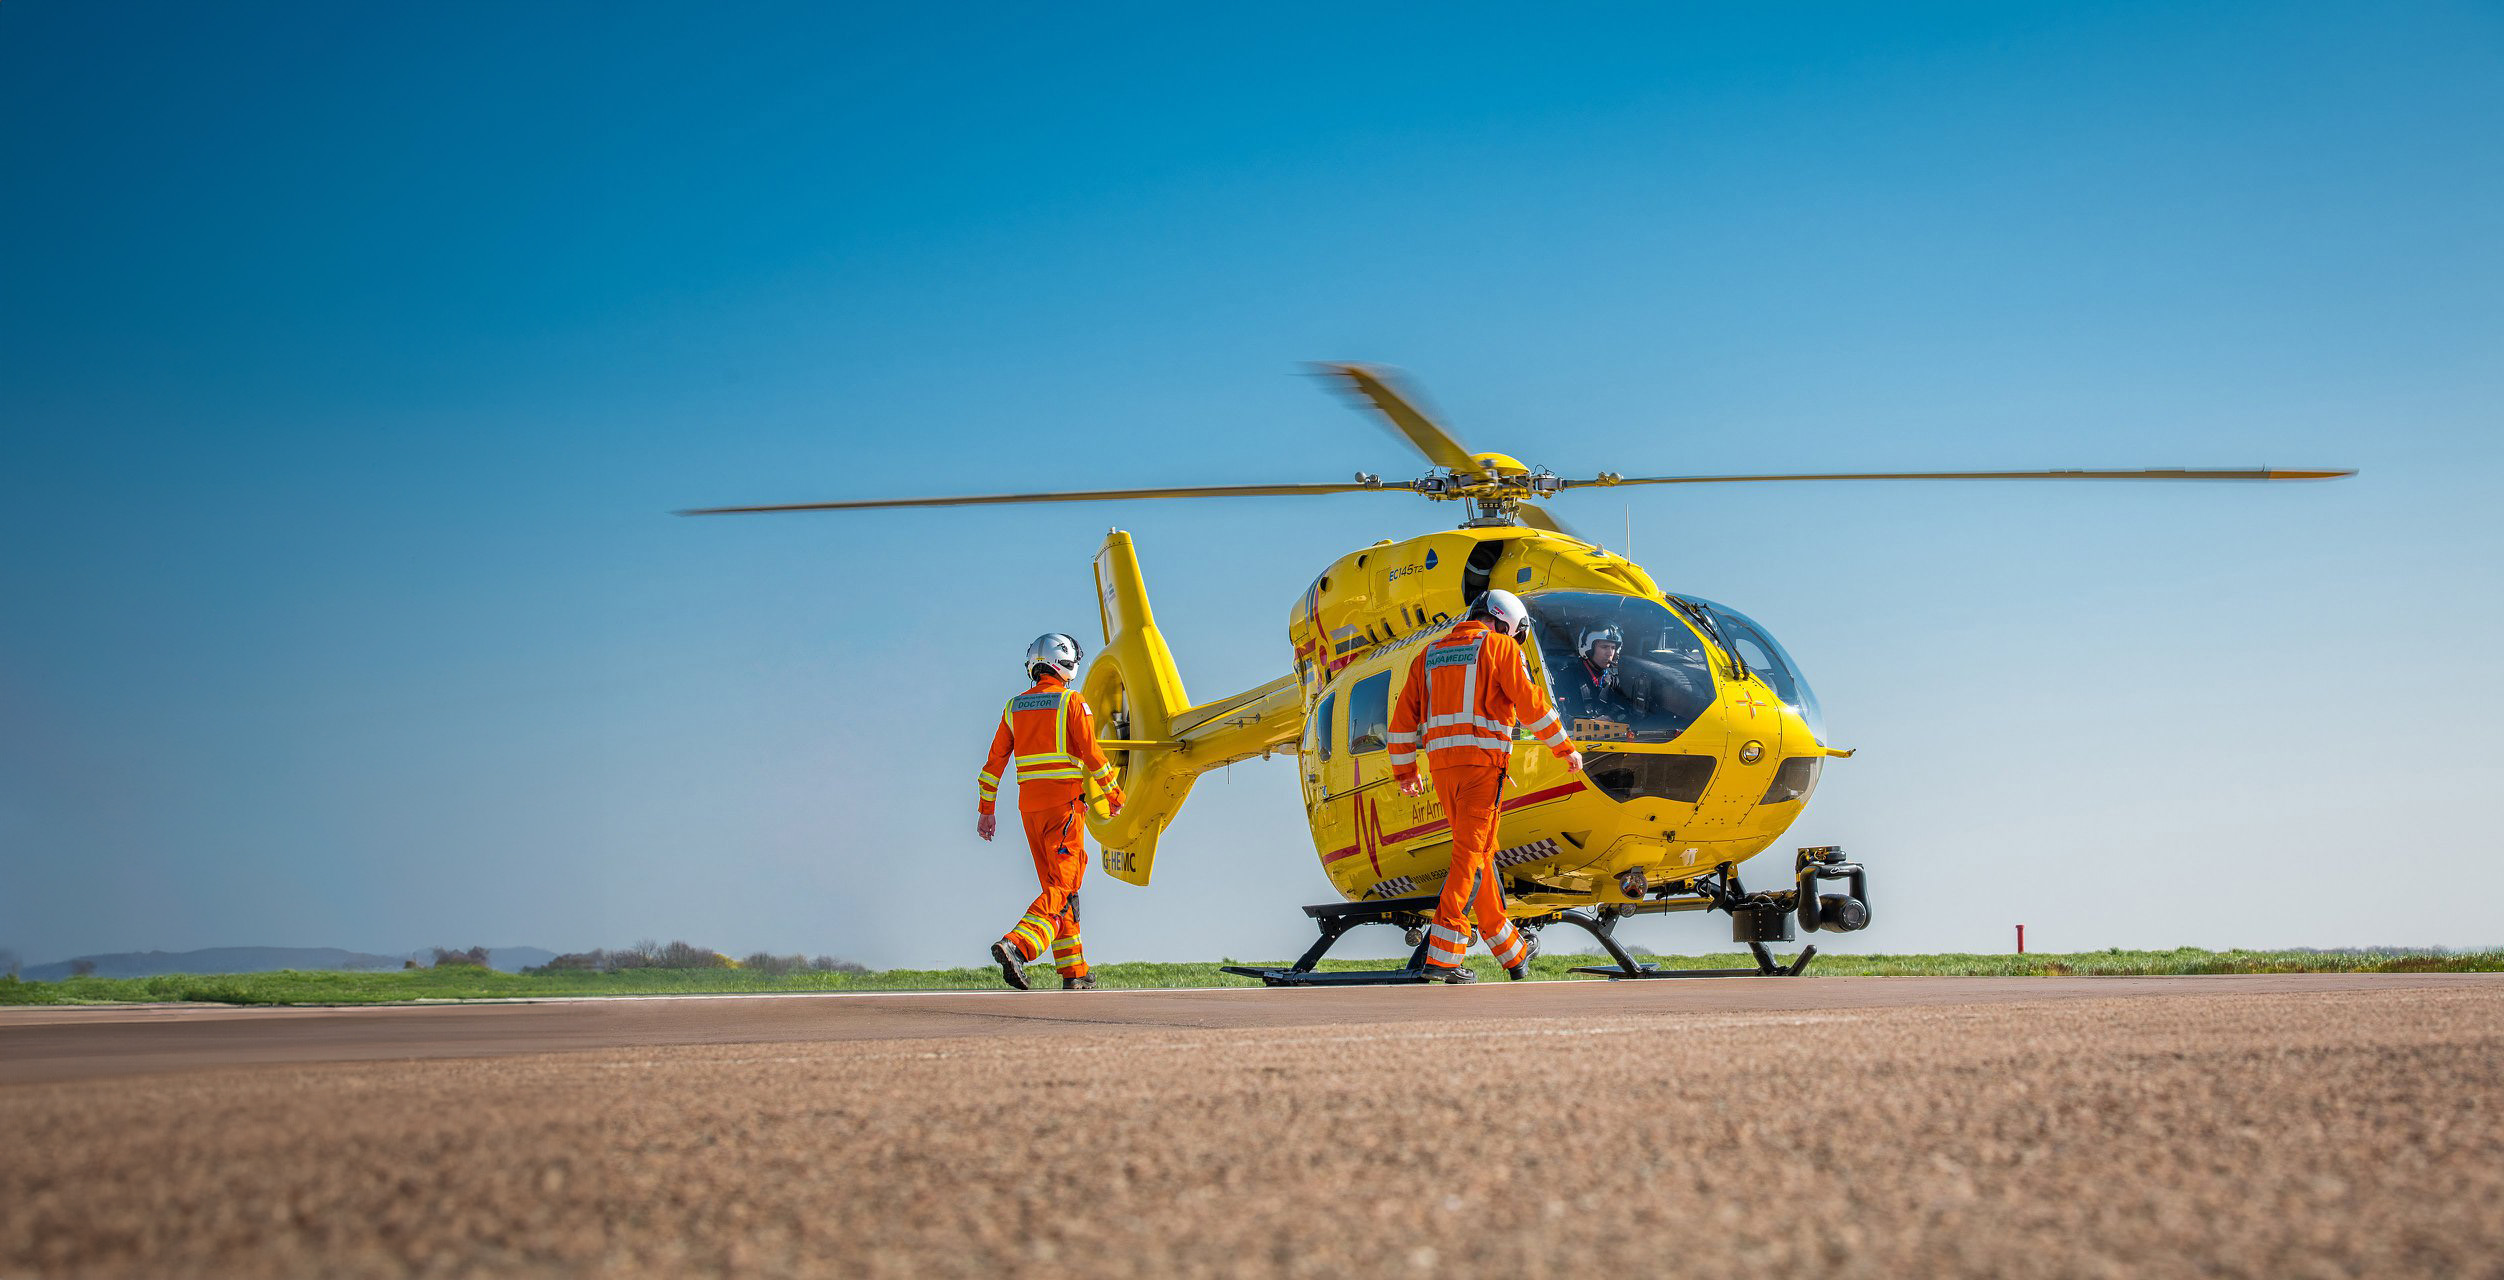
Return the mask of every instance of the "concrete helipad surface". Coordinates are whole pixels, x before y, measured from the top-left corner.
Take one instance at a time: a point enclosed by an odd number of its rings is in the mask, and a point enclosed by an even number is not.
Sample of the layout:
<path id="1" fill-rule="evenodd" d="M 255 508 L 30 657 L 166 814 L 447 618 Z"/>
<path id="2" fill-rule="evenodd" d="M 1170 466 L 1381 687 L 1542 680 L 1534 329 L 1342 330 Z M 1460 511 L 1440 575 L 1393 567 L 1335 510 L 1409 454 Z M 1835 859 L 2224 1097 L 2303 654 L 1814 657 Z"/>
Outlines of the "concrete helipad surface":
<path id="1" fill-rule="evenodd" d="M 1765 979 L 1352 990 L 848 995 L 333 1009 L 0 1009 L 0 1277 L 114 1275 L 1643 1275 L 2504 1275 L 2504 977 L 2326 976 L 2159 979 Z"/>

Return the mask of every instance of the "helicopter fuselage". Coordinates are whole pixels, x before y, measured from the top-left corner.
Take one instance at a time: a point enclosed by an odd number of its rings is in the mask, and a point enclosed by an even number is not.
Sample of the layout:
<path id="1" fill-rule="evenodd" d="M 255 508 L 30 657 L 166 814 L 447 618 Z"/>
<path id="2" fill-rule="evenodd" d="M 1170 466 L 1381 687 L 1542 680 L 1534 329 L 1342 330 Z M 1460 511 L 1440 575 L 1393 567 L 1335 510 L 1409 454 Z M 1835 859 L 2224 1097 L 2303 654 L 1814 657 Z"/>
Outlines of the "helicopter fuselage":
<path id="1" fill-rule="evenodd" d="M 1418 645 L 1447 630 L 1479 592 L 1496 587 L 1522 595 L 1534 614 L 1523 648 L 1534 678 L 1550 693 L 1587 765 L 1576 774 L 1532 740 L 1518 740 L 1504 794 L 1497 863 L 1516 914 L 1641 900 L 1646 888 L 1706 873 L 1764 851 L 1797 819 L 1830 752 L 1817 731 L 1817 705 L 1786 653 L 1749 620 L 1719 606 L 1665 593 L 1638 564 L 1573 538 L 1522 526 L 1492 524 L 1382 542 L 1342 557 L 1320 574 L 1291 610 L 1289 629 L 1306 716 L 1298 751 L 1303 800 L 1323 872 L 1345 899 L 1394 898 L 1436 892 L 1446 875 L 1451 850 L 1447 819 L 1433 791 L 1407 798 L 1393 785 L 1383 727 Z M 1605 625 L 1619 635 L 1613 669 L 1582 668 L 1581 636 Z"/>

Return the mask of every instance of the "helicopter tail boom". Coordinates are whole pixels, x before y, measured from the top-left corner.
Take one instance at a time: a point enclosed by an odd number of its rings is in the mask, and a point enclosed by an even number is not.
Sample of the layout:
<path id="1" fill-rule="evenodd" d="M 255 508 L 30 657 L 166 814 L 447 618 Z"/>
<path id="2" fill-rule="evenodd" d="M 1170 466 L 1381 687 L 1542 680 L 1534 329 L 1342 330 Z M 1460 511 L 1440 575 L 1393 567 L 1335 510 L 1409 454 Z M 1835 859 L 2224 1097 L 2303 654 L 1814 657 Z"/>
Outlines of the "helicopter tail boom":
<path id="1" fill-rule="evenodd" d="M 1115 877 L 1144 887 L 1150 880 L 1158 837 L 1184 803 L 1196 778 L 1207 770 L 1293 742 L 1303 727 L 1300 691 L 1292 675 L 1244 693 L 1197 706 L 1191 703 L 1169 649 L 1155 621 L 1130 535 L 1113 529 L 1095 559 L 1094 574 L 1105 645 L 1084 674 L 1083 695 L 1098 718 L 1099 738 L 1115 768 L 1126 803 L 1120 815 L 1090 814 L 1090 832 L 1104 848 L 1103 865 Z"/>

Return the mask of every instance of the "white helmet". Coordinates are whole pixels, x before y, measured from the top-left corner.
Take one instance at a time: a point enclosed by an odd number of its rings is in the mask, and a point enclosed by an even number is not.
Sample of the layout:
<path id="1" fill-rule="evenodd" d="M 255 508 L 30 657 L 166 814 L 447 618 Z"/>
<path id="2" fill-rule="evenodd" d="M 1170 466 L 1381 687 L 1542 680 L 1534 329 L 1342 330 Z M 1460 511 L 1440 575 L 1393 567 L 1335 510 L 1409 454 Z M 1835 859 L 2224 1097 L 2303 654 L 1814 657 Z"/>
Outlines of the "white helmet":
<path id="1" fill-rule="evenodd" d="M 1048 633 L 1035 639 L 1026 650 L 1025 662 L 1028 672 L 1039 666 L 1048 668 L 1058 673 L 1065 681 L 1074 679 L 1084 653 L 1075 638 L 1063 633 Z"/>
<path id="2" fill-rule="evenodd" d="M 1580 636 L 1577 652 L 1588 659 L 1595 644 L 1605 642 L 1616 646 L 1622 654 L 1624 646 L 1622 634 L 1615 625 L 1604 625 L 1586 630 Z"/>
<path id="3" fill-rule="evenodd" d="M 1523 634 L 1529 617 L 1528 609 L 1519 598 L 1511 592 L 1499 589 L 1492 589 L 1485 592 L 1471 607 L 1470 616 L 1489 619 L 1498 631 L 1516 638 Z"/>

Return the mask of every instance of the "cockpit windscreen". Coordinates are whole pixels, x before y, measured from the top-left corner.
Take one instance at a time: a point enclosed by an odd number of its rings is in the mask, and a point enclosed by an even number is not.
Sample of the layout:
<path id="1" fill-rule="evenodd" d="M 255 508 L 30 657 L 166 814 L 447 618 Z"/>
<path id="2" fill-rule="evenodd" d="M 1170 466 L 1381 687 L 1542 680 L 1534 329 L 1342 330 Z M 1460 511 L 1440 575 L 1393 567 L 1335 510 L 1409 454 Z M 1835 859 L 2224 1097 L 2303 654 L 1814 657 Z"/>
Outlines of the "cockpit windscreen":
<path id="1" fill-rule="evenodd" d="M 1686 730 L 1714 702 L 1713 682 L 1704 646 L 1687 623 L 1660 602 L 1631 596 L 1597 592 L 1553 591 L 1525 596 L 1549 689 L 1570 735 L 1580 741 L 1667 742 Z"/>

